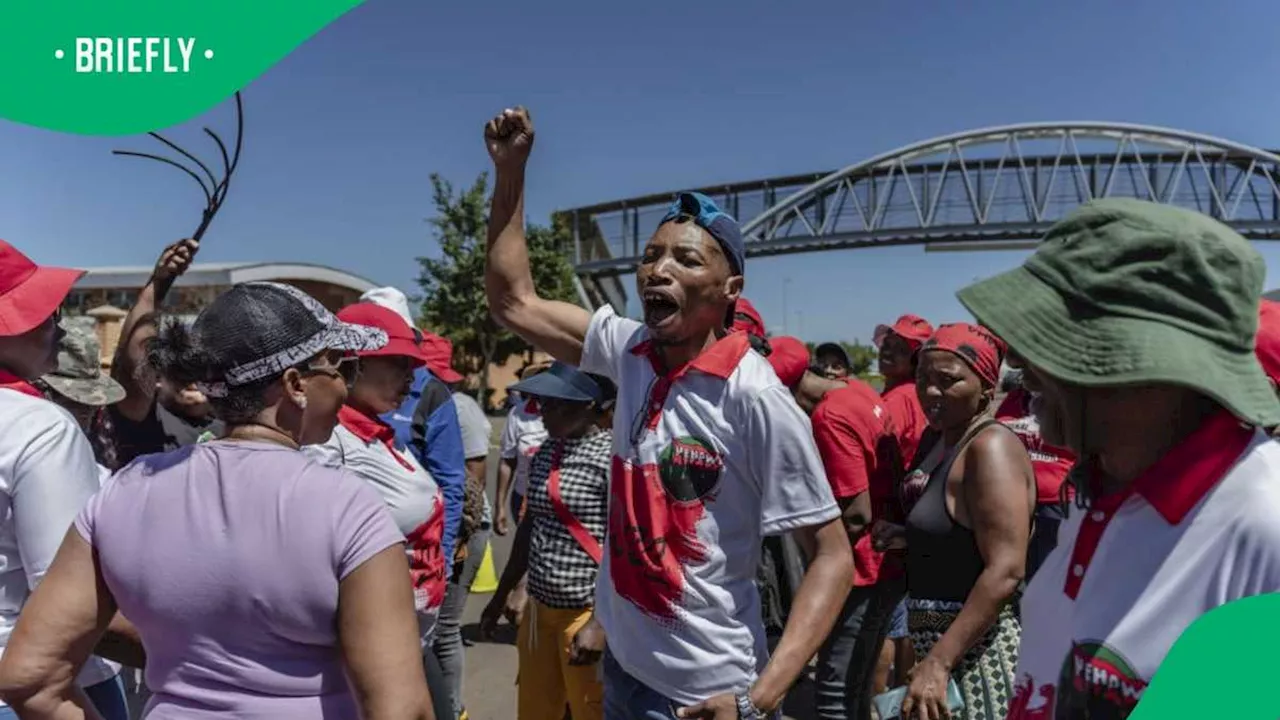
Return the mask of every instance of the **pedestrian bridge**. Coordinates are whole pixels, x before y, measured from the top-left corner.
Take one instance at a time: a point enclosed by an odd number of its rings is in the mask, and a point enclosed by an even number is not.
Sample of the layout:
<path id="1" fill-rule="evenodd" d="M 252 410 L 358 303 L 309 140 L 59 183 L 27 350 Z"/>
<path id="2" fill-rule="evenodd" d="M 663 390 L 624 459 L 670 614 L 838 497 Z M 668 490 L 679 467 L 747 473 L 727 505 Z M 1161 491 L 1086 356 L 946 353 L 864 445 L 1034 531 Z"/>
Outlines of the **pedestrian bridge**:
<path id="1" fill-rule="evenodd" d="M 1192 209 L 1222 220 L 1250 240 L 1280 240 L 1280 154 L 1230 141 L 1175 129 L 1106 122 L 1059 122 L 1010 125 L 957 133 L 905 146 L 838 170 L 693 189 L 709 194 L 742 223 L 749 258 L 840 249 L 920 244 L 930 251 L 1030 248 L 1049 226 L 1076 206 L 1091 199 L 1109 197 L 1138 198 Z M 583 301 L 594 307 L 609 302 L 622 311 L 627 293 L 620 276 L 634 272 L 644 245 L 664 213 L 674 191 L 564 211 L 556 215 L 573 229 L 574 261 Z"/>

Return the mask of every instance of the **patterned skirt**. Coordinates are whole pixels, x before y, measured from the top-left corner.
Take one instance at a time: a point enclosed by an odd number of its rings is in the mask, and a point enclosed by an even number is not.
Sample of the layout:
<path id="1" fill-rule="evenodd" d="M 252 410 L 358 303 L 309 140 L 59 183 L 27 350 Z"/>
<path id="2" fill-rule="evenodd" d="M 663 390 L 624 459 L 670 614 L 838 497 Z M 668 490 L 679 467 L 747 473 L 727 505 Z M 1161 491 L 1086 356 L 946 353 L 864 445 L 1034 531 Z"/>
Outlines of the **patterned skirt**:
<path id="1" fill-rule="evenodd" d="M 952 675 L 964 700 L 964 709 L 952 715 L 953 720 L 1004 720 L 1014 686 L 1021 631 L 1014 603 L 1010 601 L 1001 611 L 996 621 L 978 643 L 968 651 L 953 670 Z M 908 598 L 908 628 L 917 659 L 925 657 L 959 613 L 963 603 Z"/>

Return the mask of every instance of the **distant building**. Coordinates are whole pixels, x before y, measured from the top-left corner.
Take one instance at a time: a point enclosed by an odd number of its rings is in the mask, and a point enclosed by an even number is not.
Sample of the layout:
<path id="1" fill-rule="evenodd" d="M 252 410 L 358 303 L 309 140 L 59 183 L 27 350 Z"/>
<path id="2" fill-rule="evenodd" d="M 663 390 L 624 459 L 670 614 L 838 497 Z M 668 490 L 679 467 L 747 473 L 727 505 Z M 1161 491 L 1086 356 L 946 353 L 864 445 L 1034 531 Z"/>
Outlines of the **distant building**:
<path id="1" fill-rule="evenodd" d="M 1280 289 L 1276 289 L 1266 293 L 1264 293 L 1263 297 L 1270 300 L 1280 302 Z"/>
<path id="2" fill-rule="evenodd" d="M 163 306 L 167 312 L 180 316 L 194 316 L 220 294 L 236 284 L 257 281 L 273 281 L 293 285 L 313 296 L 332 311 L 357 301 L 362 293 L 378 285 L 366 279 L 331 267 L 302 263 L 196 263 L 176 281 Z M 104 367 L 109 366 L 119 340 L 120 323 L 151 275 L 153 267 L 148 266 L 92 268 L 78 281 L 64 303 L 64 313 L 71 316 L 88 316 L 94 318 L 102 352 Z"/>

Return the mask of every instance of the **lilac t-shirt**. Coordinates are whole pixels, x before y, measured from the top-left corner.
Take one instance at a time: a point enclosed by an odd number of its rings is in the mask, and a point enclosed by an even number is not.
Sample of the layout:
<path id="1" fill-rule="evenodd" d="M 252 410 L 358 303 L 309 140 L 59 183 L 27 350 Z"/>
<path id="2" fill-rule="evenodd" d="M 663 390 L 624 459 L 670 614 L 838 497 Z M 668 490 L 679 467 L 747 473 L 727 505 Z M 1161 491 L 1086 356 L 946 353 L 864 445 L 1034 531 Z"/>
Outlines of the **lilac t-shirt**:
<path id="1" fill-rule="evenodd" d="M 137 459 L 114 476 L 77 517 L 75 527 L 97 551 L 105 581 L 123 614 L 138 627 L 147 653 L 146 685 L 154 694 L 147 707 L 147 719 L 222 717 L 276 719 L 357 717 L 338 644 L 336 621 L 339 581 L 373 555 L 404 540 L 375 490 L 350 472 L 324 467 L 300 452 L 274 444 L 216 441 Z"/>

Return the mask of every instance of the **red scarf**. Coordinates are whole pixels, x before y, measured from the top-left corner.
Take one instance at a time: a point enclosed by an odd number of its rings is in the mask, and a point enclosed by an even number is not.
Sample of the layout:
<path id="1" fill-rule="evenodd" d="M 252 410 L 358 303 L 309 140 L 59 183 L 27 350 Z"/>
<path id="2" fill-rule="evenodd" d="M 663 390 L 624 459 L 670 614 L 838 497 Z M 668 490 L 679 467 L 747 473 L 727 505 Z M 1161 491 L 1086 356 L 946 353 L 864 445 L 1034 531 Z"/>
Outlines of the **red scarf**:
<path id="1" fill-rule="evenodd" d="M 6 389 L 11 390 L 35 397 L 45 399 L 44 394 L 39 391 L 36 387 L 29 382 L 18 377 L 4 370 L 0 370 L 0 389 Z"/>

